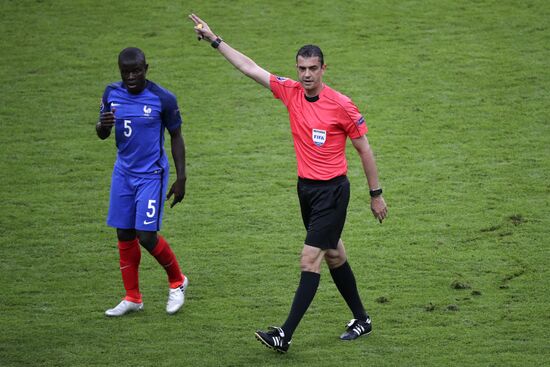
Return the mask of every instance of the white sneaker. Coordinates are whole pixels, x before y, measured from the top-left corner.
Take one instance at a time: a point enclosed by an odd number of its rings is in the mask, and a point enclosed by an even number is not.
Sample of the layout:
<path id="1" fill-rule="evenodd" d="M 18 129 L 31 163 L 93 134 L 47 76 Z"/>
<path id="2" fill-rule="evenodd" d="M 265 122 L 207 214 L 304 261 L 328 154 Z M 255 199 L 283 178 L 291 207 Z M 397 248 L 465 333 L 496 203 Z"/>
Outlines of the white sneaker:
<path id="1" fill-rule="evenodd" d="M 189 282 L 186 276 L 183 284 L 176 288 L 170 289 L 167 303 L 166 308 L 166 312 L 171 315 L 177 313 L 183 305 L 185 301 L 185 292 Z"/>
<path id="2" fill-rule="evenodd" d="M 105 315 L 111 317 L 119 317 L 131 312 L 139 311 L 143 310 L 143 303 L 135 303 L 130 301 L 124 300 L 122 300 L 117 306 L 111 309 L 109 309 L 105 311 Z"/>

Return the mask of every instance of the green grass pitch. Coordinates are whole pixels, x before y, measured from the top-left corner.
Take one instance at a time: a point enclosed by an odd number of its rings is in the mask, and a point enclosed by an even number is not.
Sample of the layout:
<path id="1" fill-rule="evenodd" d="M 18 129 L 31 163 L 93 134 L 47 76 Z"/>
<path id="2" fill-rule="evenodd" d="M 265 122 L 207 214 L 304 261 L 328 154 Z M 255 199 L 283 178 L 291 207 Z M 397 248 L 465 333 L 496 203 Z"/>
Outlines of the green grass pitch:
<path id="1" fill-rule="evenodd" d="M 541 0 L 343 1 L 183 1 L 1 0 L 0 5 L 1 50 L 0 67 L 0 185 L 0 366 L 540 366 L 550 361 L 550 269 L 550 3 Z M 296 332 L 289 354 L 282 356 L 265 349 L 254 338 L 255 329 L 284 322 L 299 278 L 299 255 L 304 235 L 295 191 L 296 167 L 286 110 L 269 92 L 240 74 L 209 46 L 197 41 L 186 15 L 194 11 L 229 43 L 275 74 L 295 78 L 294 54 L 301 45 L 314 42 L 323 48 L 328 66 L 324 82 L 352 98 L 365 115 L 390 214 L 382 225 L 371 216 L 367 188 L 356 152 L 348 145 L 349 176 L 353 188 L 348 218 L 343 236 L 365 305 L 373 318 L 374 332 L 367 338 L 344 344 L 337 339 L 351 316 L 324 267 L 317 296 Z M 116 152 L 113 138 L 100 142 L 94 131 L 101 95 L 106 84 L 119 79 L 115 57 L 126 46 L 140 46 L 149 58 L 149 78 L 177 93 L 183 117 L 188 165 L 187 195 L 183 203 L 165 212 L 163 232 L 191 280 L 185 308 L 173 318 L 164 314 L 167 286 L 164 272 L 148 254 L 142 257 L 141 278 L 145 312 L 111 320 L 102 314 L 123 296 L 114 231 L 105 225 L 111 171 Z"/>

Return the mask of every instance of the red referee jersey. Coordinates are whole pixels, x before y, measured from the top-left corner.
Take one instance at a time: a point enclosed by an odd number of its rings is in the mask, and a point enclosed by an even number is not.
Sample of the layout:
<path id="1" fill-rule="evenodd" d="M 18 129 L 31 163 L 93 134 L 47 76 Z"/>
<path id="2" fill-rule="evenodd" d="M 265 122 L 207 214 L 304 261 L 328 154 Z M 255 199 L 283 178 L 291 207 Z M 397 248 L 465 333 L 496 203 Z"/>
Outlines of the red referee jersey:
<path id="1" fill-rule="evenodd" d="M 363 117 L 351 99 L 325 85 L 319 95 L 319 99 L 313 102 L 306 100 L 304 90 L 300 83 L 289 79 L 270 75 L 270 87 L 273 95 L 284 103 L 288 110 L 297 161 L 298 177 L 316 180 L 327 180 L 347 173 L 347 163 L 345 154 L 346 138 L 358 138 L 364 135 L 368 130 Z"/>

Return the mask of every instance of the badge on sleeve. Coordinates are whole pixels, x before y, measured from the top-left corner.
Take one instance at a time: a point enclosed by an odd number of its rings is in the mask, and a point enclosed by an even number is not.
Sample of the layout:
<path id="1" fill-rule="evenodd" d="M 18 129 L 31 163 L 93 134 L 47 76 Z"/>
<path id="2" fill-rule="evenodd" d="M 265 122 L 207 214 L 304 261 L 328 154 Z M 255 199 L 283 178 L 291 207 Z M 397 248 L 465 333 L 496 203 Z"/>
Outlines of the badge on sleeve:
<path id="1" fill-rule="evenodd" d="M 315 145 L 320 147 L 321 146 L 325 143 L 326 139 L 326 130 L 312 129 L 312 138 Z"/>

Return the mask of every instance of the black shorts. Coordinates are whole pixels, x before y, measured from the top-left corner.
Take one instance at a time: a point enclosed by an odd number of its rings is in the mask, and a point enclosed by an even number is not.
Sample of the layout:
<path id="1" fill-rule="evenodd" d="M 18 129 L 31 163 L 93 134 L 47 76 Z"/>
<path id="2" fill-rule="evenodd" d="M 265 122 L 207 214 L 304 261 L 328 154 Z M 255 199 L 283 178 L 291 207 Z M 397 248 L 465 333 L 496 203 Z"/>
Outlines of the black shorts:
<path id="1" fill-rule="evenodd" d="M 344 226 L 350 195 L 350 184 L 347 176 L 339 176 L 327 181 L 319 181 L 300 178 L 298 180 L 297 188 L 303 221 L 307 232 L 305 244 L 323 249 L 336 249 Z"/>

